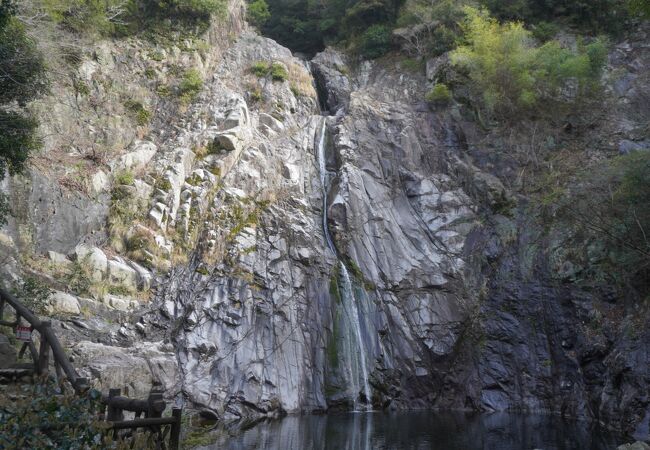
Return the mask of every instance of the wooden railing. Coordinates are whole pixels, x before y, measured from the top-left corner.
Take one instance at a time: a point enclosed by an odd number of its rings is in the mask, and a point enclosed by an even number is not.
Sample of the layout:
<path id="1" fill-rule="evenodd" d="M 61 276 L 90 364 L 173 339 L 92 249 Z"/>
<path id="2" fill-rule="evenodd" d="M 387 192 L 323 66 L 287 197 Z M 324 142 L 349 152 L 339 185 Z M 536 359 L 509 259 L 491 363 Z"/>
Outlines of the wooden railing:
<path id="1" fill-rule="evenodd" d="M 154 386 L 146 400 L 141 400 L 122 397 L 120 389 L 110 389 L 108 396 L 104 400 L 106 407 L 106 420 L 111 423 L 111 428 L 114 439 L 131 440 L 134 445 L 138 435 L 134 431 L 141 429 L 148 434 L 146 443 L 153 448 L 168 450 L 176 450 L 180 449 L 180 443 L 182 408 L 173 407 L 171 417 L 161 417 L 167 405 L 163 399 L 163 393 Z M 132 420 L 124 420 L 124 411 L 133 412 L 136 417 Z M 124 430 L 132 430 L 125 432 L 121 435 Z"/>
<path id="2" fill-rule="evenodd" d="M 29 350 L 34 364 L 34 369 L 37 374 L 47 376 L 50 365 L 50 350 L 53 356 L 53 363 L 58 380 L 67 379 L 77 393 L 85 392 L 88 388 L 88 382 L 86 378 L 79 376 L 66 354 L 52 329 L 50 321 L 42 321 L 12 295 L 0 286 L 0 325 L 9 326 L 15 330 L 21 323 L 23 318 L 29 325 L 31 331 L 37 331 L 40 336 L 40 343 L 38 351 L 32 339 L 23 343 L 18 356 L 22 358 L 27 349 Z M 7 305 L 14 309 L 16 318 L 12 321 L 4 320 L 4 310 Z"/>
<path id="3" fill-rule="evenodd" d="M 103 417 L 110 425 L 107 433 L 112 433 L 113 439 L 130 440 L 133 448 L 138 438 L 145 438 L 151 448 L 166 450 L 179 450 L 180 443 L 182 408 L 172 408 L 171 417 L 161 417 L 167 405 L 159 388 L 155 384 L 146 400 L 133 399 L 121 396 L 121 389 L 110 389 L 108 395 L 102 399 L 105 406 Z M 34 371 L 39 375 L 47 377 L 50 369 L 50 351 L 53 356 L 53 363 L 58 381 L 68 380 L 77 394 L 83 394 L 90 388 L 87 379 L 79 376 L 66 354 L 52 329 L 50 321 L 41 320 L 6 290 L 0 287 L 0 325 L 13 328 L 15 332 L 24 319 L 29 324 L 30 338 L 24 342 L 18 356 L 22 358 L 26 350 L 29 350 L 34 364 Z M 11 321 L 5 320 L 4 312 L 5 306 L 9 306 L 15 310 L 15 318 Z M 38 350 L 30 337 L 33 330 L 40 334 L 40 342 Z M 124 411 L 134 412 L 134 420 L 124 420 Z M 75 426 L 72 424 L 59 424 L 63 426 Z"/>

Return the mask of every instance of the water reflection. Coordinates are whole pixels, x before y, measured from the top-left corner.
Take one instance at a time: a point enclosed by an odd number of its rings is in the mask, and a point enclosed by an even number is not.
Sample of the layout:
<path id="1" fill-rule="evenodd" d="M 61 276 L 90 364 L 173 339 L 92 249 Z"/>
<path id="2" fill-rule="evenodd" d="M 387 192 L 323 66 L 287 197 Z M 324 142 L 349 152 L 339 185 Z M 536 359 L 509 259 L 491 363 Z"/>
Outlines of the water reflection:
<path id="1" fill-rule="evenodd" d="M 363 413 L 320 416 L 308 416 L 288 417 L 282 420 L 263 423 L 234 437 L 219 439 L 216 444 L 204 449 L 229 449 L 234 450 L 255 449 L 278 450 L 298 449 L 303 450 L 373 450 L 388 449 L 411 450 L 529 450 L 533 449 L 552 450 L 611 450 L 624 441 L 586 423 L 564 421 L 558 417 L 499 413 L 484 415 L 474 415 L 458 413 L 407 412 L 403 413 Z"/>

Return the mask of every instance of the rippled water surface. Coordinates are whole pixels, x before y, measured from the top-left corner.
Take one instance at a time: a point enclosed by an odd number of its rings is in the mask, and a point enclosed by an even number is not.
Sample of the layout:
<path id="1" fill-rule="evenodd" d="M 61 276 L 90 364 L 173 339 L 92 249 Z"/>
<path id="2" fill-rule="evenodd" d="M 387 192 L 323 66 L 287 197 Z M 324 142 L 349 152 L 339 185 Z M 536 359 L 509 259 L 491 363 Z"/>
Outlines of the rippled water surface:
<path id="1" fill-rule="evenodd" d="M 259 424 L 237 436 L 219 439 L 217 443 L 204 449 L 327 450 L 370 450 L 391 449 L 418 450 L 422 449 L 445 450 L 607 450 L 614 449 L 625 441 L 602 430 L 581 422 L 568 422 L 556 417 L 500 413 L 477 415 L 422 412 L 402 413 L 356 413 L 322 416 L 297 416 Z"/>

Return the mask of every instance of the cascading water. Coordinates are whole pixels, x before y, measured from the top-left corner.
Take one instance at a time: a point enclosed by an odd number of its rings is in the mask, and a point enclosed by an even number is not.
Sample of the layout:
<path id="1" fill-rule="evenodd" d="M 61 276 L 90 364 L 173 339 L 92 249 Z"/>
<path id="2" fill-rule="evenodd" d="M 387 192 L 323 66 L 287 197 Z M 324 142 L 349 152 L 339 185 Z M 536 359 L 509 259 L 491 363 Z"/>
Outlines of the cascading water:
<path id="1" fill-rule="evenodd" d="M 365 401 L 368 405 L 371 400 L 370 387 L 368 381 L 368 372 L 366 362 L 366 351 L 361 330 L 361 318 L 357 304 L 358 300 L 355 294 L 348 269 L 337 253 L 328 228 L 327 204 L 328 178 L 325 156 L 326 132 L 326 118 L 323 118 L 317 148 L 317 154 L 322 191 L 323 205 L 322 225 L 325 238 L 328 247 L 337 257 L 340 267 L 339 288 L 344 311 L 344 320 L 347 331 L 344 335 L 344 345 L 347 356 L 347 366 L 348 378 L 355 396 L 355 408 L 360 407 L 357 398 L 362 388 L 365 397 Z"/>

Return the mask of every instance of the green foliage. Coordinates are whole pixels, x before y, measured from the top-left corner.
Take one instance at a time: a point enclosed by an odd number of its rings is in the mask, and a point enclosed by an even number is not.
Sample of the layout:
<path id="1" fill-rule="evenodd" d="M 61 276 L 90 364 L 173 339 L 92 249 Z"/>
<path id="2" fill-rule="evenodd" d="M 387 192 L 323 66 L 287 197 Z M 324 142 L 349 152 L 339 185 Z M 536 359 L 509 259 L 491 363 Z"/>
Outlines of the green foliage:
<path id="1" fill-rule="evenodd" d="M 124 251 L 126 247 L 126 236 L 129 230 L 137 220 L 141 218 L 145 206 L 142 201 L 134 196 L 132 192 L 132 188 L 120 185 L 115 187 L 112 192 L 112 196 L 108 219 L 108 227 L 111 246 L 118 251 Z"/>
<path id="2" fill-rule="evenodd" d="M 417 36 L 417 44 L 416 52 L 423 55 L 436 56 L 453 49 L 462 34 L 459 24 L 464 17 L 463 5 L 468 2 L 453 0 L 439 0 L 433 4 L 426 0 L 408 0 L 401 9 L 397 22 L 398 27 L 411 27 L 422 24 L 427 25 Z M 432 28 L 431 24 L 436 24 Z"/>
<path id="3" fill-rule="evenodd" d="M 550 41 L 541 46 L 536 46 L 530 31 L 526 30 L 520 22 L 499 23 L 485 12 L 466 7 L 467 18 L 463 25 L 467 44 L 459 47 L 451 53 L 452 64 L 468 74 L 479 107 L 489 114 L 505 118 L 517 117 L 522 112 L 541 112 L 544 105 L 551 106 L 553 102 L 571 101 L 572 97 L 561 98 L 562 91 L 570 80 L 577 85 L 577 94 L 583 93 L 597 84 L 606 54 L 605 41 L 597 40 L 575 52 L 562 47 L 557 41 Z"/>
<path id="4" fill-rule="evenodd" d="M 315 2 L 308 0 L 267 0 L 269 4 L 270 17 L 263 27 L 264 33 L 286 46 L 297 52 L 312 54 L 322 50 L 326 44 L 342 43 L 346 42 L 358 46 L 360 35 L 373 25 L 383 25 L 391 29 L 402 0 L 327 0 L 323 2 Z"/>
<path id="5" fill-rule="evenodd" d="M 427 93 L 425 98 L 427 102 L 433 105 L 445 105 L 450 103 L 452 99 L 452 94 L 449 88 L 444 84 L 440 83 L 436 83 L 431 90 Z"/>
<path id="6" fill-rule="evenodd" d="M 179 90 L 182 101 L 186 102 L 190 102 L 194 100 L 198 95 L 203 85 L 203 81 L 200 72 L 196 69 L 188 69 L 185 73 L 181 82 L 179 86 Z"/>
<path id="7" fill-rule="evenodd" d="M 640 17 L 646 19 L 650 18 L 650 0 L 628 0 L 627 5 L 629 11 L 632 15 Z"/>
<path id="8" fill-rule="evenodd" d="M 69 268 L 64 277 L 64 281 L 66 282 L 67 286 L 70 291 L 79 295 L 91 295 L 91 289 L 93 285 L 92 275 L 90 269 L 90 265 L 88 260 L 89 256 L 85 256 L 87 257 L 81 260 L 76 260 L 71 263 Z"/>
<path id="9" fill-rule="evenodd" d="M 390 50 L 391 46 L 391 32 L 390 28 L 384 25 L 374 25 L 370 27 L 361 35 L 360 40 L 359 53 L 364 57 L 372 59 L 382 56 Z"/>
<path id="10" fill-rule="evenodd" d="M 47 88 L 47 80 L 45 76 L 45 63 L 33 40 L 27 36 L 24 26 L 16 19 L 11 17 L 6 17 L 0 22 L 4 22 L 4 26 L 0 27 L 0 103 L 7 103 L 13 101 L 23 104 L 45 92 Z"/>
<path id="11" fill-rule="evenodd" d="M 588 279 L 604 277 L 620 285 L 633 285 L 643 296 L 650 286 L 650 243 L 648 232 L 650 228 L 650 209 L 647 202 L 650 197 L 650 151 L 637 151 L 624 156 L 620 156 L 584 172 L 579 181 L 567 194 L 561 202 L 560 214 L 581 232 L 575 234 L 578 240 L 575 244 L 576 248 L 584 249 L 587 272 L 583 275 Z"/>
<path id="12" fill-rule="evenodd" d="M 592 33 L 610 32 L 615 33 L 623 31 L 631 10 L 631 5 L 635 0 L 629 1 L 617 0 L 481 0 L 482 4 L 488 7 L 493 14 L 500 19 L 511 20 L 520 20 L 533 24 L 543 21 L 560 21 L 568 23 L 585 31 Z M 640 4 L 648 0 L 640 0 Z"/>
<path id="13" fill-rule="evenodd" d="M 269 19 L 271 15 L 269 9 L 268 5 L 265 0 L 255 0 L 248 4 L 247 13 L 247 20 L 256 26 L 260 27 L 266 23 Z"/>
<path id="14" fill-rule="evenodd" d="M 0 0 L 0 29 L 5 27 L 9 21 L 15 15 L 17 10 L 17 6 L 15 0 Z"/>
<path id="15" fill-rule="evenodd" d="M 4 448 L 21 448 L 42 449 L 46 448 L 69 449 L 84 449 L 93 450 L 117 448 L 117 444 L 104 437 L 104 427 L 97 420 L 95 415 L 100 409 L 101 394 L 94 389 L 82 396 L 70 395 L 59 395 L 56 386 L 47 385 L 23 386 L 19 395 L 4 398 L 0 408 L 0 445 Z M 46 433 L 42 431 L 43 427 L 51 427 Z M 58 424 L 70 424 L 59 428 Z"/>
<path id="16" fill-rule="evenodd" d="M 124 185 L 129 186 L 133 185 L 135 180 L 133 172 L 129 170 L 124 170 L 126 171 L 119 172 L 115 177 L 115 183 L 119 185 Z"/>
<path id="17" fill-rule="evenodd" d="M 187 17 L 203 18 L 207 18 L 211 15 L 224 17 L 227 6 L 225 0 L 144 0 L 143 3 L 153 8 L 157 8 L 162 13 L 173 16 L 175 15 Z M 156 6 L 153 6 L 154 2 Z"/>
<path id="18" fill-rule="evenodd" d="M 286 68 L 282 63 L 276 62 L 270 63 L 262 61 L 257 61 L 250 66 L 250 72 L 254 74 L 258 77 L 263 78 L 270 76 L 273 81 L 285 81 L 289 76 L 288 72 Z"/>
<path id="19" fill-rule="evenodd" d="M 268 74 L 270 65 L 266 62 L 262 61 L 258 61 L 254 63 L 253 63 L 250 68 L 251 73 L 252 73 L 261 78 L 266 77 Z"/>
<path id="20" fill-rule="evenodd" d="M 49 297 L 52 291 L 48 286 L 37 278 L 28 276 L 23 279 L 23 280 L 19 287 L 14 290 L 14 294 L 25 306 L 36 314 L 41 315 L 47 313 L 47 307 L 49 304 Z"/>
<path id="21" fill-rule="evenodd" d="M 183 30 L 192 32 L 195 28 L 205 29 L 211 16 L 224 18 L 227 11 L 226 0 L 42 0 L 44 10 L 53 21 L 63 28 L 74 33 L 105 36 L 120 36 L 134 34 L 143 31 L 160 31 L 164 34 L 174 30 Z"/>
<path id="22" fill-rule="evenodd" d="M 129 112 L 133 115 L 136 120 L 136 123 L 140 126 L 144 126 L 148 124 L 151 119 L 152 113 L 140 102 L 132 100 L 128 100 L 123 104 Z"/>
<path id="23" fill-rule="evenodd" d="M 38 121 L 30 115 L 20 111 L 12 105 L 10 109 L 6 107 L 16 101 L 20 108 L 47 90 L 47 80 L 45 74 L 45 63 L 34 42 L 27 36 L 24 26 L 15 18 L 16 4 L 13 0 L 1 0 L 0 5 L 0 180 L 4 179 L 7 169 L 11 175 L 21 171 L 31 152 L 40 148 L 41 142 L 37 135 Z M 6 224 L 10 212 L 8 195 L 0 192 L 0 226 Z"/>
<path id="24" fill-rule="evenodd" d="M 32 117 L 13 112 L 8 112 L 0 109 L 0 179 L 2 179 L 7 168 L 10 174 L 14 174 L 20 172 L 23 168 L 25 163 L 31 152 L 41 147 L 41 141 L 36 133 L 38 122 Z"/>
<path id="25" fill-rule="evenodd" d="M 539 41 L 543 43 L 548 41 L 554 38 L 560 30 L 560 28 L 557 24 L 550 22 L 543 21 L 536 24 L 532 27 L 532 33 L 535 38 Z"/>
<path id="26" fill-rule="evenodd" d="M 400 66 L 406 70 L 412 72 L 416 72 L 414 73 L 420 72 L 424 69 L 425 65 L 423 61 L 413 58 L 408 58 L 400 62 Z"/>
<path id="27" fill-rule="evenodd" d="M 75 33 L 85 33 L 103 35 L 109 35 L 115 32 L 117 26 L 125 17 L 127 11 L 124 0 L 44 0 L 44 5 L 45 9 L 51 18 L 63 28 Z"/>
<path id="28" fill-rule="evenodd" d="M 7 218 L 11 213 L 9 202 L 9 198 L 5 193 L 0 192 L 0 227 L 4 226 L 8 223 Z"/>
<path id="29" fill-rule="evenodd" d="M 273 81 L 285 81 L 288 77 L 288 73 L 286 67 L 282 64 L 277 62 L 273 62 L 270 67 L 270 74 Z"/>

